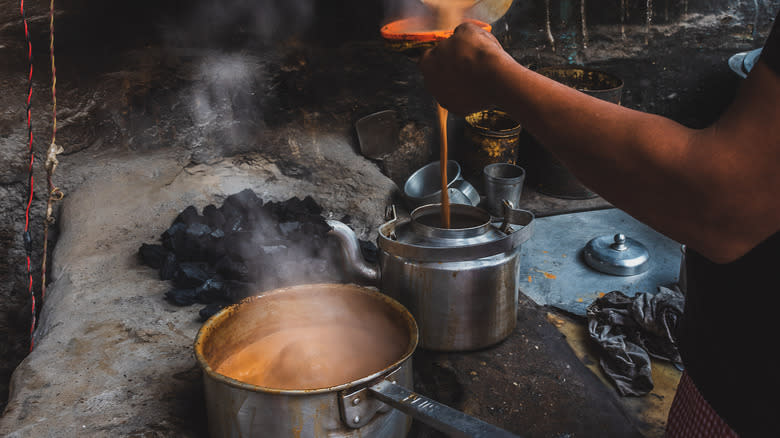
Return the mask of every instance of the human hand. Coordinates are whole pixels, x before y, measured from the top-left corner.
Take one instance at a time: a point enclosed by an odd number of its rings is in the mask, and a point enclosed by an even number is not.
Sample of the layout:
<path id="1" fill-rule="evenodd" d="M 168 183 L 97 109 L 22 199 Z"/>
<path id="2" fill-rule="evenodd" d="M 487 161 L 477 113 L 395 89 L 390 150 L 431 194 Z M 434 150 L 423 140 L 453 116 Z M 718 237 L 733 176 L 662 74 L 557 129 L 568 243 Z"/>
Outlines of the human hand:
<path id="1" fill-rule="evenodd" d="M 451 37 L 441 42 L 435 47 L 425 52 L 419 60 L 419 67 L 423 74 L 426 87 L 443 107 L 456 114 L 463 115 L 483 109 L 495 103 L 496 90 L 495 83 L 495 69 L 499 68 L 502 60 L 509 56 L 503 49 L 497 39 L 490 33 L 471 23 L 466 22 L 458 26 Z"/>

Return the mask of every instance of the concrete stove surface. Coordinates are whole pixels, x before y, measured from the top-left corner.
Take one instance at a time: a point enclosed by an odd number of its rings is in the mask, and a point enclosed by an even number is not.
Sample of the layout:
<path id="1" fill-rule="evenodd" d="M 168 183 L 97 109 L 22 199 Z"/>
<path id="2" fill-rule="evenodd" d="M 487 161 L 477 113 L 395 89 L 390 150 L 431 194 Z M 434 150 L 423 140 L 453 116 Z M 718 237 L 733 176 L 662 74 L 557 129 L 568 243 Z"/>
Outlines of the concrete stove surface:
<path id="1" fill-rule="evenodd" d="M 249 187 L 271 199 L 295 193 L 310 193 L 337 216 L 347 213 L 338 206 L 349 205 L 357 186 L 369 201 L 360 205 L 360 218 L 380 218 L 393 184 L 379 174 L 378 170 L 336 141 L 329 149 L 344 152 L 330 157 L 347 169 L 337 184 L 319 185 L 285 177 L 274 164 L 264 161 L 261 156 L 243 156 L 211 164 L 189 165 L 173 152 L 160 151 L 121 160 L 93 155 L 93 163 L 104 171 L 84 176 L 88 182 L 69 194 L 61 212 L 61 235 L 55 251 L 52 283 L 36 335 L 36 347 L 14 372 L 8 405 L 0 420 L 0 435 L 11 437 L 108 436 L 201 437 L 206 435 L 205 404 L 200 371 L 193 356 L 193 341 L 198 327 L 196 307 L 174 307 L 162 298 L 169 284 L 159 281 L 154 270 L 141 265 L 135 254 L 140 244 L 156 238 L 185 205 L 214 203 L 214 198 Z M 576 356 L 564 337 L 546 318 L 547 310 L 523 298 L 517 327 L 508 339 L 494 347 L 474 352 L 451 354 L 417 351 L 414 359 L 416 391 L 526 437 L 596 436 L 605 437 L 641 436 L 633 418 L 621 406 L 615 391 L 602 383 Z M 409 436 L 415 438 L 441 436 L 416 422 Z M 370 174 L 373 185 L 356 185 Z"/>

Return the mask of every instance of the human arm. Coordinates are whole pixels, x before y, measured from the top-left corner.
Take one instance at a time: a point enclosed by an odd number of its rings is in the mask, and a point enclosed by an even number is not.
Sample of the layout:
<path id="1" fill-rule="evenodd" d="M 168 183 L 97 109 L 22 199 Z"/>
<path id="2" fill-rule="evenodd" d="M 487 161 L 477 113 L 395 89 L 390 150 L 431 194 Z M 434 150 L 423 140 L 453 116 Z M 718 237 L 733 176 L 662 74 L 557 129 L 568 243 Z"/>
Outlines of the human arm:
<path id="1" fill-rule="evenodd" d="M 716 123 L 703 130 L 689 129 L 667 118 L 632 110 L 591 97 L 530 71 L 513 60 L 490 34 L 470 25 L 461 25 L 452 37 L 424 55 L 420 62 L 427 86 L 441 104 L 456 113 L 463 114 L 495 104 L 509 113 L 565 164 L 584 184 L 618 207 L 670 237 L 688 245 L 713 261 L 722 263 L 734 260 L 780 229 L 780 76 L 759 61 L 739 91 L 736 99 Z"/>

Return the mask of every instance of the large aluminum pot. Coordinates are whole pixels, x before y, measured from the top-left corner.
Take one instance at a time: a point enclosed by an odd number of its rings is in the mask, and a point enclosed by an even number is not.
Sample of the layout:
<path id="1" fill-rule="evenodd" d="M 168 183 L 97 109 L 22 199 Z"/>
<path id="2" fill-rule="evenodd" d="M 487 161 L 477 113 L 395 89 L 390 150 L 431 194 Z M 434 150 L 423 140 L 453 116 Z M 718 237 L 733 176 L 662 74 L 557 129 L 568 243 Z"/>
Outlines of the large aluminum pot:
<path id="1" fill-rule="evenodd" d="M 196 357 L 203 371 L 210 437 L 215 437 L 370 437 L 404 437 L 407 433 L 412 420 L 402 413 L 378 402 L 362 415 L 345 416 L 342 395 L 356 391 L 377 379 L 391 375 L 400 385 L 412 387 L 411 356 L 416 347 L 418 338 L 417 327 L 413 318 L 406 309 L 395 301 L 373 290 L 353 285 L 319 284 L 298 286 L 270 291 L 222 310 L 207 321 L 199 331 L 195 344 Z M 372 324 L 371 317 L 384 319 L 382 326 L 391 326 L 408 336 L 408 343 L 402 356 L 386 368 L 357 380 L 333 387 L 304 390 L 283 390 L 260 387 L 219 374 L 215 370 L 229 355 L 274 330 L 299 324 L 328 324 L 328 321 L 344 320 L 354 322 L 355 327 Z M 377 310 L 367 314 L 358 311 L 364 306 L 356 306 L 357 301 L 370 305 Z M 360 354 L 360 345 L 354 345 L 355 354 Z M 361 408 L 372 403 L 367 401 Z"/>
<path id="2" fill-rule="evenodd" d="M 203 373 L 210 436 L 214 437 L 335 438 L 344 437 L 401 438 L 407 435 L 413 417 L 453 437 L 517 438 L 514 434 L 406 389 L 412 387 L 411 356 L 418 342 L 417 325 L 408 311 L 396 301 L 374 290 L 354 285 L 332 284 L 299 285 L 267 292 L 222 310 L 203 325 L 196 338 L 195 353 Z M 294 341 L 279 351 L 295 351 L 287 357 L 295 365 L 293 378 L 300 377 L 299 370 L 310 369 L 313 374 L 329 365 L 349 367 L 367 347 L 365 334 L 379 334 L 380 347 L 388 346 L 389 357 L 399 357 L 383 369 L 335 386 L 301 390 L 277 389 L 255 385 L 217 373 L 225 361 L 254 343 L 288 329 L 297 333 L 300 328 L 328 331 L 333 326 L 346 327 L 350 335 L 335 339 L 332 335 L 315 341 L 323 343 L 314 349 L 311 343 L 300 344 L 301 348 L 293 349 L 296 337 L 282 338 Z M 352 349 L 353 353 L 336 356 L 337 362 L 324 363 L 317 354 L 331 354 L 333 349 L 341 351 L 345 348 Z M 260 371 L 271 369 L 272 364 L 257 365 L 265 356 L 247 362 Z M 310 373 L 307 377 L 321 377 Z"/>
<path id="3" fill-rule="evenodd" d="M 447 229 L 438 227 L 440 204 L 432 204 L 415 209 L 408 219 L 393 219 L 379 227 L 377 240 L 380 251 L 378 266 L 370 265 L 361 257 L 357 238 L 349 227 L 339 221 L 329 221 L 333 234 L 340 238 L 345 257 L 360 281 L 376 284 L 382 292 L 396 299 L 409 309 L 420 327 L 420 347 L 440 351 L 467 351 L 494 345 L 509 336 L 516 324 L 518 298 L 520 251 L 522 243 L 529 239 L 532 233 L 533 213 L 506 206 L 503 222 L 492 223 L 490 213 L 477 207 L 451 204 L 451 228 Z"/>

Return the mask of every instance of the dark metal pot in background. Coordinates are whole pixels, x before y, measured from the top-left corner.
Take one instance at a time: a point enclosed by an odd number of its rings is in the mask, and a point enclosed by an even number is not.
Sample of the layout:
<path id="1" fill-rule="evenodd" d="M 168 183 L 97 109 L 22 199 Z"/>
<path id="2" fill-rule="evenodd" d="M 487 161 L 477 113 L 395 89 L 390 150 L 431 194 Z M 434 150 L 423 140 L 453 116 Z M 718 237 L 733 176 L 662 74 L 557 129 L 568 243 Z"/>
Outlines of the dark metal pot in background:
<path id="1" fill-rule="evenodd" d="M 581 183 L 562 163 L 530 134 L 526 132 L 522 137 L 518 155 L 518 163 L 526 169 L 527 175 L 527 184 L 534 187 L 538 192 L 551 196 L 566 199 L 587 199 L 599 196 Z M 550 67 L 537 70 L 538 73 L 591 96 L 616 104 L 621 104 L 623 85 L 622 79 L 606 72 L 570 66 L 564 67 Z"/>

